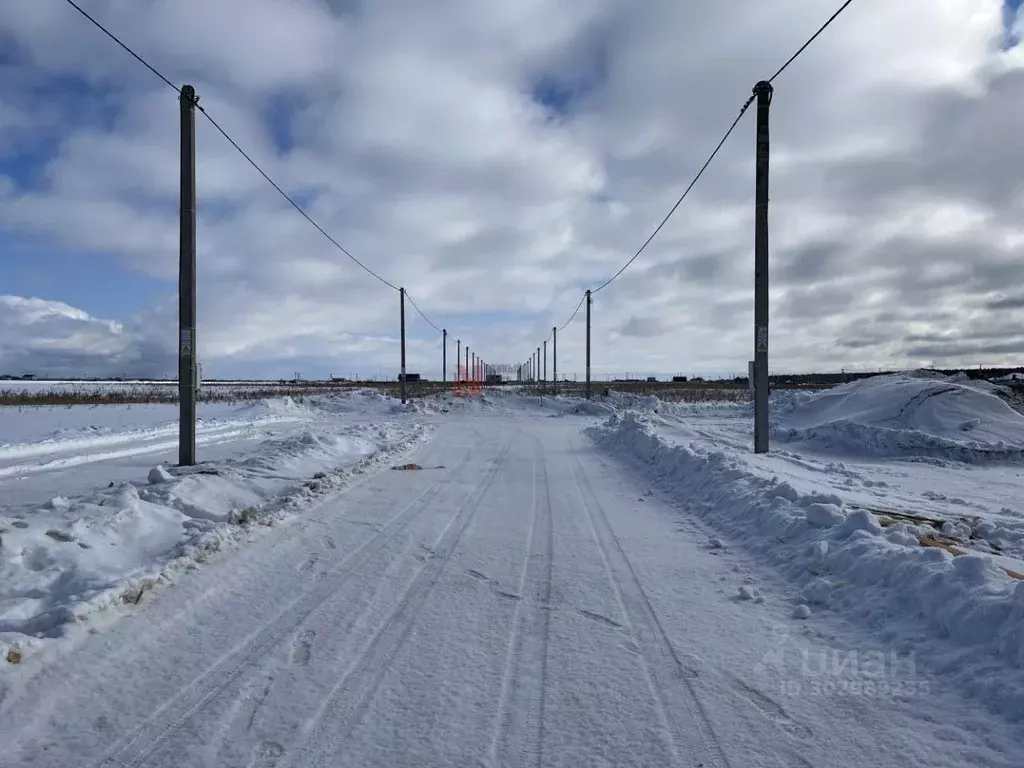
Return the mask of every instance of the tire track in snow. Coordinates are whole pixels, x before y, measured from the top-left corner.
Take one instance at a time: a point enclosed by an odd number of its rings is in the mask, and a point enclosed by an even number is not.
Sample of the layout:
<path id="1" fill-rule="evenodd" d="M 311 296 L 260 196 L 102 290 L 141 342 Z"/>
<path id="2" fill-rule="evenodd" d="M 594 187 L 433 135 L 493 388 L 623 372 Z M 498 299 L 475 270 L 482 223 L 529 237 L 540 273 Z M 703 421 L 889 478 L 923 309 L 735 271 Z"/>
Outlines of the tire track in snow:
<path id="1" fill-rule="evenodd" d="M 256 749 L 261 741 L 287 746 L 291 749 L 308 736 L 308 730 L 331 696 L 343 674 L 359 663 L 375 632 L 382 631 L 376 619 L 402 600 L 429 560 L 437 557 L 438 536 L 443 536 L 475 494 L 488 481 L 489 469 L 484 471 L 471 491 L 452 500 L 454 511 L 438 518 L 442 533 L 435 534 L 429 546 L 410 539 L 403 549 L 395 552 L 392 563 L 408 558 L 418 562 L 403 588 L 379 602 L 375 598 L 375 588 L 356 588 L 345 602 L 327 605 L 306 623 L 310 628 L 304 631 L 313 635 L 304 651 L 279 664 L 282 671 L 270 695 L 270 700 L 251 729 L 238 717 L 225 717 L 213 740 L 218 743 L 215 759 L 208 762 L 212 765 L 234 765 L 238 763 L 237 755 Z M 340 667 L 341 660 L 354 653 L 354 658 L 344 667 Z M 502 447 L 495 455 L 495 463 L 508 451 Z M 301 634 L 293 637 L 293 646 L 303 643 Z M 381 573 L 391 570 L 391 564 L 381 569 Z M 379 579 L 381 574 L 371 574 L 371 578 Z M 320 631 L 313 634 L 314 625 Z"/>
<path id="2" fill-rule="evenodd" d="M 169 452 L 178 446 L 178 440 L 138 444 L 116 450 L 110 450 L 101 452 L 76 454 L 40 463 L 24 463 L 0 467 L 0 480 L 67 469 L 79 466 L 146 454 Z M 233 441 L 240 437 L 252 434 L 256 428 L 245 427 L 223 431 L 209 432 L 197 434 L 196 443 L 201 446 L 210 446 Z"/>
<path id="3" fill-rule="evenodd" d="M 659 716 L 678 764 L 731 767 L 710 720 L 690 681 L 691 673 L 681 662 L 637 576 L 598 499 L 583 468 L 576 445 L 569 441 L 573 457 L 572 475 L 581 505 L 589 520 L 590 528 L 621 610 L 624 624 L 636 642 Z M 676 684 L 667 684 L 665 678 L 684 681 L 683 690 Z M 683 723 L 677 712 L 681 707 L 690 715 Z"/>
<path id="4" fill-rule="evenodd" d="M 302 743 L 283 766 L 316 766 L 337 764 L 337 759 L 353 729 L 358 725 L 391 662 L 406 640 L 427 598 L 448 564 L 450 557 L 500 471 L 512 446 L 511 439 L 503 448 L 489 471 L 469 494 L 431 549 L 433 553 L 406 588 L 398 604 L 329 693 L 319 710 L 303 730 Z"/>
<path id="5" fill-rule="evenodd" d="M 176 423 L 148 428 L 132 429 L 106 434 L 59 438 L 49 438 L 36 442 L 0 444 L 0 462 L 38 457 L 57 454 L 82 454 L 102 448 L 124 444 L 136 444 L 176 437 L 180 426 Z M 207 421 L 200 419 L 197 425 L 197 436 L 210 436 L 227 431 L 236 432 L 296 422 L 300 419 L 288 417 L 282 418 L 266 417 L 249 421 L 236 419 Z"/>
<path id="6" fill-rule="evenodd" d="M 520 599 L 516 607 L 509 639 L 503 680 L 489 757 L 489 766 L 539 766 L 543 765 L 544 707 L 547 673 L 547 651 L 549 635 L 553 529 L 550 490 L 542 441 L 538 440 L 538 452 L 534 461 L 533 510 L 519 586 Z"/>
<path id="7" fill-rule="evenodd" d="M 150 755 L 169 738 L 182 729 L 201 709 L 275 647 L 288 640 L 303 621 L 329 597 L 343 587 L 354 574 L 428 507 L 455 475 L 469 462 L 473 454 L 468 452 L 450 474 L 442 475 L 375 533 L 344 558 L 339 565 L 327 572 L 327 580 L 297 597 L 273 619 L 259 628 L 189 683 L 137 726 L 102 758 L 92 764 L 93 768 L 128 768 L 142 765 Z"/>

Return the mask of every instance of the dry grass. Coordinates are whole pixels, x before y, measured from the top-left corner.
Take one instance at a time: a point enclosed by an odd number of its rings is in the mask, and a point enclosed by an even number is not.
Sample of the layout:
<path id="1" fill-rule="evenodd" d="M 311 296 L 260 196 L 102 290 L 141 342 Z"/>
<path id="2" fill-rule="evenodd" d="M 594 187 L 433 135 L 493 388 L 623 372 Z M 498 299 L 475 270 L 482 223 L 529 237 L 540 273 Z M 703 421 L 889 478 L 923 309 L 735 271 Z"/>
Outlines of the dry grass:
<path id="1" fill-rule="evenodd" d="M 0 407 L 43 407 L 88 405 L 178 404 L 178 388 L 174 382 L 118 383 L 114 382 L 56 383 L 49 387 L 15 388 L 0 389 Z M 393 397 L 400 396 L 400 385 L 396 382 L 258 382 L 250 383 L 206 382 L 200 391 L 199 401 L 209 403 L 242 403 L 287 396 L 295 398 L 334 394 L 360 388 L 372 389 Z M 591 387 L 594 398 L 611 391 L 641 396 L 653 395 L 667 401 L 689 403 L 747 403 L 753 398 L 745 385 L 726 381 L 657 382 L 594 382 Z M 408 398 L 420 398 L 453 391 L 453 382 L 408 382 L 406 390 Z M 553 385 L 548 382 L 541 384 L 511 384 L 515 391 L 525 394 L 553 395 Z M 584 382 L 558 382 L 557 391 L 560 395 L 583 397 L 585 393 Z M 505 387 L 494 387 L 499 393 Z"/>
<path id="2" fill-rule="evenodd" d="M 84 385 L 60 385 L 47 389 L 0 389 L 0 406 L 13 407 L 42 407 L 90 405 L 176 404 L 179 400 L 177 387 L 171 384 L 105 385 L 99 387 Z M 198 401 L 206 403 L 241 403 L 286 396 L 297 398 L 325 394 L 350 388 L 346 386 L 331 387 L 312 385 L 287 385 L 269 384 L 264 386 L 258 385 L 207 385 L 200 390 Z"/>
<path id="3" fill-rule="evenodd" d="M 655 396 L 664 401 L 690 403 L 743 403 L 752 401 L 752 395 L 745 386 L 722 382 L 592 382 L 592 395 L 597 398 L 609 392 L 615 392 L 638 396 Z M 585 393 L 585 385 L 578 382 L 560 382 L 557 387 L 557 394 L 566 396 L 583 397 Z M 555 391 L 550 383 L 526 386 L 522 389 L 531 394 L 551 395 Z"/>

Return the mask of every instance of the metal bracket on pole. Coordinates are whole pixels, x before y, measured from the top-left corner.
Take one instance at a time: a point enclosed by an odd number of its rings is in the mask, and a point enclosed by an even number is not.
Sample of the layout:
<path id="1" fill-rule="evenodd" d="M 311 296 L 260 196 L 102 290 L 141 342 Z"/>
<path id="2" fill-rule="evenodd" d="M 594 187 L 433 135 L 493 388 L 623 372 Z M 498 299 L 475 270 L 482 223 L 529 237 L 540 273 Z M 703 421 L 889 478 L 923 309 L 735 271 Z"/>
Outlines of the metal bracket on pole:
<path id="1" fill-rule="evenodd" d="M 769 110 L 773 92 L 772 84 L 762 80 L 752 89 L 757 101 L 756 143 L 755 218 L 755 275 L 754 322 L 754 453 L 767 453 L 769 449 L 769 225 L 768 219 L 770 142 L 769 131 Z"/>
<path id="2" fill-rule="evenodd" d="M 198 98 L 192 85 L 183 85 L 180 92 L 180 204 L 179 257 L 179 334 L 178 377 L 179 399 L 179 465 L 188 466 L 196 464 L 196 354 L 196 206 L 195 109 Z"/>

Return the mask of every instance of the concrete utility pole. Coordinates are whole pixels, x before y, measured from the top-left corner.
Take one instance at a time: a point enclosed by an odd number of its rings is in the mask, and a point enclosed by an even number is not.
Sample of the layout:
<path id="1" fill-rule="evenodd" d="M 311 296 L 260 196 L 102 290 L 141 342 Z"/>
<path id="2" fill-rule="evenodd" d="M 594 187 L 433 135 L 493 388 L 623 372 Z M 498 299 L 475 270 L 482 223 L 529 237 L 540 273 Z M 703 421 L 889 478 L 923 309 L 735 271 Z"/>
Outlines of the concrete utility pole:
<path id="1" fill-rule="evenodd" d="M 406 348 L 405 325 L 405 290 L 403 286 L 400 290 L 400 349 L 401 365 L 400 386 L 401 400 L 402 404 L 406 404 Z"/>
<path id="2" fill-rule="evenodd" d="M 470 361 L 470 348 L 468 343 L 465 348 L 465 379 L 468 383 L 470 375 L 470 367 L 469 369 Z"/>
<path id="3" fill-rule="evenodd" d="M 755 285 L 754 308 L 754 409 L 755 413 L 754 434 L 754 453 L 767 453 L 769 449 L 769 226 L 768 218 L 770 141 L 769 130 L 769 110 L 773 92 L 771 84 L 762 80 L 752 89 L 757 101 L 755 206 Z"/>
<path id="4" fill-rule="evenodd" d="M 442 383 L 446 383 L 447 379 L 446 378 L 447 373 L 446 370 L 446 359 L 447 337 L 447 333 L 446 329 L 442 329 L 443 342 L 442 353 Z"/>
<path id="5" fill-rule="evenodd" d="M 543 382 L 543 379 L 541 375 L 541 347 L 538 347 L 536 351 L 537 367 L 537 375 L 538 381 Z"/>
<path id="6" fill-rule="evenodd" d="M 592 301 L 591 296 L 591 290 L 587 289 L 585 297 L 586 307 L 586 373 L 585 396 L 587 400 L 591 400 L 591 305 Z"/>
<path id="7" fill-rule="evenodd" d="M 547 339 L 543 343 L 543 380 L 546 384 L 547 380 Z"/>
<path id="8" fill-rule="evenodd" d="M 190 466 L 196 463 L 196 293 L 196 216 L 195 109 L 198 98 L 192 85 L 183 85 L 180 94 L 180 206 L 179 239 L 179 346 L 178 374 L 179 402 L 179 466 Z"/>
<path id="9" fill-rule="evenodd" d="M 557 327 L 553 327 L 552 332 L 553 330 L 553 351 L 552 355 L 553 363 L 553 395 L 557 395 Z"/>
<path id="10" fill-rule="evenodd" d="M 455 370 L 454 382 L 460 380 L 459 374 L 459 370 L 461 361 L 461 340 L 457 338 L 456 372 Z"/>

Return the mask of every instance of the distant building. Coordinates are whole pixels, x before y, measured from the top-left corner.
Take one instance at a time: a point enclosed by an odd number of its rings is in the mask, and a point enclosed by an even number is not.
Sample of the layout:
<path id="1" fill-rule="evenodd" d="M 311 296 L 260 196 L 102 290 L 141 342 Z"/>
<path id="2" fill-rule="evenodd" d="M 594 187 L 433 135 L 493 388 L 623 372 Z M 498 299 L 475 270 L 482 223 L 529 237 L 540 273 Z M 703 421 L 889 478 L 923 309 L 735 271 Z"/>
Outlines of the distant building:
<path id="1" fill-rule="evenodd" d="M 673 376 L 671 380 L 675 383 L 686 383 L 688 380 L 686 376 Z"/>
<path id="2" fill-rule="evenodd" d="M 421 381 L 421 374 L 417 373 L 405 373 L 404 376 L 406 382 L 417 382 Z M 403 378 L 403 374 L 398 374 L 397 380 L 401 382 Z"/>
<path id="3" fill-rule="evenodd" d="M 503 378 L 501 374 L 489 373 L 491 374 L 487 374 L 485 381 L 486 384 L 500 384 L 503 382 Z"/>

